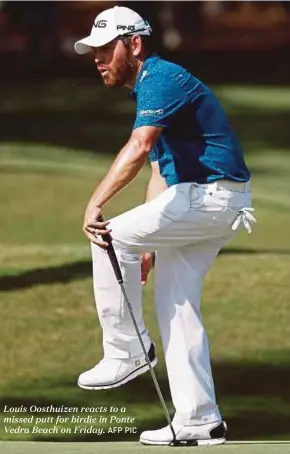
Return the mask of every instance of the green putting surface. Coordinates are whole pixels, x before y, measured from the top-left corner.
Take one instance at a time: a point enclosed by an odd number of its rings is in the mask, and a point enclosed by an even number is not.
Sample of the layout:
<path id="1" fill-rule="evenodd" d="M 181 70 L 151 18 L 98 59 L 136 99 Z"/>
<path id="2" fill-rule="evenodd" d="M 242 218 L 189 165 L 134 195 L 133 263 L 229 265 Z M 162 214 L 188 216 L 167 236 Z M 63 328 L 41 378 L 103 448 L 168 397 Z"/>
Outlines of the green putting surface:
<path id="1" fill-rule="evenodd" d="M 186 447 L 180 448 L 153 446 L 144 446 L 136 442 L 125 442 L 73 443 L 29 442 L 0 442 L 0 450 L 1 454 L 34 454 L 38 453 L 45 454 L 53 454 L 51 453 L 64 454 L 68 453 L 75 454 L 107 453 L 130 454 L 145 454 L 153 451 L 159 454 L 167 453 L 171 451 L 181 450 L 199 452 L 203 454 L 213 454 L 214 452 L 230 454 L 283 454 L 289 453 L 290 447 L 290 442 L 250 442 L 229 442 L 224 445 L 212 447 Z"/>
<path id="2" fill-rule="evenodd" d="M 89 244 L 82 231 L 82 217 L 89 197 L 131 132 L 135 106 L 124 91 L 112 91 L 80 79 L 72 90 L 70 81 L 62 80 L 29 86 L 1 86 L 0 177 L 1 210 L 0 237 L 0 302 L 1 308 L 0 381 L 0 454 L 34 453 L 143 452 L 170 452 L 170 447 L 144 447 L 136 441 L 143 430 L 159 429 L 167 423 L 149 372 L 121 387 L 93 392 L 80 389 L 77 384 L 79 374 L 95 365 L 103 356 L 102 331 L 97 321 L 92 286 L 92 264 Z M 244 453 L 290 453 L 290 445 L 276 444 L 276 440 L 290 440 L 289 362 L 290 338 L 289 286 L 290 262 L 289 226 L 290 222 L 290 152 L 290 87 L 224 86 L 214 87 L 241 140 L 253 178 L 253 204 L 258 223 L 251 236 L 244 231 L 217 257 L 215 265 L 205 280 L 202 302 L 202 313 L 210 342 L 213 372 L 219 406 L 229 429 L 228 437 L 232 440 L 271 440 L 273 444 L 235 444 L 206 448 L 185 448 L 206 454 L 215 452 Z M 155 344 L 159 361 L 156 372 L 160 386 L 172 416 L 173 410 L 154 304 L 153 273 L 143 291 L 143 308 L 146 325 Z M 104 215 L 108 219 L 143 202 L 150 173 L 149 166 L 145 166 L 133 183 L 105 206 Z M 134 422 L 122 426 L 122 437 L 115 429 L 115 416 L 128 418 Z M 63 406 L 77 408 L 75 413 L 55 411 Z M 91 427 L 106 431 L 101 435 L 92 431 Z M 75 421 L 79 420 L 96 419 L 95 423 Z M 25 419 L 34 420 L 26 424 Z"/>

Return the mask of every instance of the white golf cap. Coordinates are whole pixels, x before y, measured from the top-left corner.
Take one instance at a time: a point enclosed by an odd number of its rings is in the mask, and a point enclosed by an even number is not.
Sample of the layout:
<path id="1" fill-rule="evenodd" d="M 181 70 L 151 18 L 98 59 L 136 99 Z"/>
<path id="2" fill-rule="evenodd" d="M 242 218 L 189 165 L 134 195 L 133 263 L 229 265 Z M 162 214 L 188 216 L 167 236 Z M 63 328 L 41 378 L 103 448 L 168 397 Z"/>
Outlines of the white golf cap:
<path id="1" fill-rule="evenodd" d="M 116 6 L 100 13 L 95 19 L 90 35 L 80 40 L 75 43 L 75 51 L 79 54 L 84 54 L 90 51 L 92 47 L 100 47 L 110 42 L 120 35 L 136 34 L 141 35 L 151 35 L 152 30 L 147 21 L 144 21 L 140 15 L 134 11 L 126 7 Z"/>

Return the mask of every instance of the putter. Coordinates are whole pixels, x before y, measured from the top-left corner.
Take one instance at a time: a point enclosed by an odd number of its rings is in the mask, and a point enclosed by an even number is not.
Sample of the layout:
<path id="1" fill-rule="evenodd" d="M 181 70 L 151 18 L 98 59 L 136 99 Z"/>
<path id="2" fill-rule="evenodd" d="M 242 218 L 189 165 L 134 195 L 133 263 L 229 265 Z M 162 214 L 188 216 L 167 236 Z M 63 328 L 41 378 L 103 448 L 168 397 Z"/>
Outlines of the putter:
<path id="1" fill-rule="evenodd" d="M 140 333 L 137 324 L 130 301 L 129 300 L 125 289 L 121 271 L 115 251 L 112 242 L 112 238 L 110 234 L 101 235 L 103 241 L 107 242 L 108 246 L 106 250 L 109 258 L 117 280 L 120 286 L 122 294 L 126 303 L 130 316 L 134 326 L 149 368 L 150 373 L 161 404 L 163 408 L 166 419 L 170 427 L 173 436 L 173 440 L 171 441 L 170 446 L 197 445 L 197 442 L 194 440 L 183 441 L 176 440 L 176 436 L 169 413 L 154 371 L 149 358 Z M 103 216 L 98 217 L 98 221 L 104 222 Z"/>

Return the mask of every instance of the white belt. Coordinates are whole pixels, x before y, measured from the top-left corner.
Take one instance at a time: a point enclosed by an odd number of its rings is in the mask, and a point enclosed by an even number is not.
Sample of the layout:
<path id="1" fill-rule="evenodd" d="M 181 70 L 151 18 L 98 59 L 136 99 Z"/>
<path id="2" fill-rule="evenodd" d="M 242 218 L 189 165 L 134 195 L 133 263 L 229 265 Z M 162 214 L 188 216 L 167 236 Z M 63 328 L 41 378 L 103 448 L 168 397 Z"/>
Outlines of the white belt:
<path id="1" fill-rule="evenodd" d="M 251 185 L 250 180 L 247 182 L 238 182 L 227 180 L 219 180 L 212 183 L 202 184 L 198 184 L 198 186 L 203 187 L 210 189 L 223 190 L 227 190 L 244 193 L 250 192 L 251 188 Z"/>
<path id="2" fill-rule="evenodd" d="M 247 182 L 237 182 L 226 180 L 219 180 L 213 183 L 203 184 L 196 184 L 196 186 L 205 187 L 208 191 L 215 190 L 226 190 L 243 193 L 247 193 L 251 191 L 251 185 L 250 180 Z M 250 212 L 254 212 L 254 209 L 250 207 L 244 207 L 238 211 L 237 215 L 232 223 L 232 230 L 237 230 L 241 223 L 245 227 L 249 234 L 252 230 L 252 225 L 257 222 L 254 216 Z"/>

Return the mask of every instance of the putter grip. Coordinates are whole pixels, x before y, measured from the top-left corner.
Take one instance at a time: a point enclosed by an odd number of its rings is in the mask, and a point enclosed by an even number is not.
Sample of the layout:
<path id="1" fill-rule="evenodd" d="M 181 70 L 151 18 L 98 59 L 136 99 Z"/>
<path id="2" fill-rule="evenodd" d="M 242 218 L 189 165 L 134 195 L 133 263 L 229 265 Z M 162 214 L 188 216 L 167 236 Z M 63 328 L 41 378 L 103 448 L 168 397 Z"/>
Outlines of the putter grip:
<path id="1" fill-rule="evenodd" d="M 110 234 L 104 234 L 106 235 L 101 235 L 101 236 L 103 240 L 104 241 L 108 243 L 108 246 L 106 250 L 108 255 L 115 274 L 117 280 L 119 284 L 123 284 L 123 280 L 121 271 L 112 242 L 112 238 Z M 98 221 L 103 222 L 104 222 L 104 219 L 102 215 L 98 217 Z"/>

